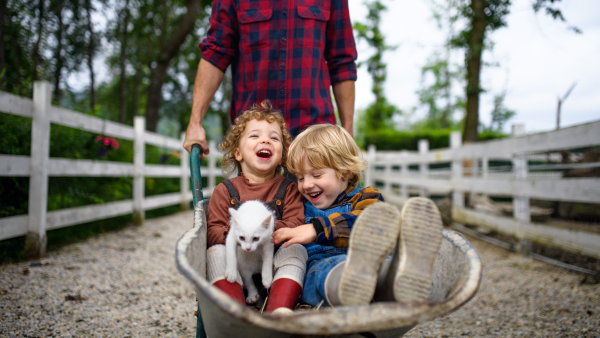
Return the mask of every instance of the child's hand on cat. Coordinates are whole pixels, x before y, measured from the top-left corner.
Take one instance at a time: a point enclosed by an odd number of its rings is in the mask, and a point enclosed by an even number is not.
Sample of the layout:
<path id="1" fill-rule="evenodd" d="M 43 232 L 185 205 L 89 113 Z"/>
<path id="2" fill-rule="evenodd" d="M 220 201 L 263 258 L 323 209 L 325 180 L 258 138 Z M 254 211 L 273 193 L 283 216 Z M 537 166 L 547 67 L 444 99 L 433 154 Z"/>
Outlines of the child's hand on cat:
<path id="1" fill-rule="evenodd" d="M 286 248 L 292 244 L 298 243 L 299 244 L 308 244 L 313 242 L 316 240 L 317 236 L 316 232 L 312 224 L 305 224 L 294 228 L 282 228 L 277 230 L 272 234 L 272 238 L 271 242 L 277 245 L 286 242 L 284 245 Z"/>

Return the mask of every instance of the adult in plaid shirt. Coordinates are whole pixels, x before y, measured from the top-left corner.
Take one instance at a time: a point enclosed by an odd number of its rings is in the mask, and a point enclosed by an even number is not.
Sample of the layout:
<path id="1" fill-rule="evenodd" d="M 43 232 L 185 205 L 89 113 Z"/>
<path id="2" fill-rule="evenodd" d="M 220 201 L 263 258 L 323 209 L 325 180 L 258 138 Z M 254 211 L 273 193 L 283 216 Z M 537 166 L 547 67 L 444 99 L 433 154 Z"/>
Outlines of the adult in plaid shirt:
<path id="1" fill-rule="evenodd" d="M 282 112 L 293 136 L 309 125 L 323 123 L 335 124 L 335 117 L 330 94 L 330 85 L 332 86 L 342 126 L 352 135 L 355 91 L 357 53 L 349 15 L 348 0 L 214 0 L 210 28 L 206 37 L 200 45 L 202 56 L 195 81 L 191 116 L 183 146 L 190 152 L 193 143 L 198 143 L 204 148 L 204 155 L 209 153 L 202 122 L 211 100 L 223 79 L 226 68 L 231 64 L 233 79 L 233 90 L 230 115 L 231 120 L 254 104 L 269 99 L 276 109 Z"/>

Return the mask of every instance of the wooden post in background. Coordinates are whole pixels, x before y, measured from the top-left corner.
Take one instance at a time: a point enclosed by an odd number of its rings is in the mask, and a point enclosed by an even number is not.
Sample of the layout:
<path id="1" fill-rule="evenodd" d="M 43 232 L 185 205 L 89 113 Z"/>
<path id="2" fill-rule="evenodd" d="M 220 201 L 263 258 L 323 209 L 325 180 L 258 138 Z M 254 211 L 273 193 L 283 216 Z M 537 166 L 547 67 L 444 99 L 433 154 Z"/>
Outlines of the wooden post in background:
<path id="1" fill-rule="evenodd" d="M 367 155 L 367 168 L 364 179 L 365 185 L 365 187 L 373 187 L 374 183 L 372 179 L 372 172 L 373 172 L 375 168 L 374 164 L 376 157 L 376 146 L 374 145 L 369 145 Z"/>
<path id="2" fill-rule="evenodd" d="M 34 82 L 33 101 L 33 112 L 31 132 L 30 172 L 29 189 L 28 218 L 28 230 L 26 235 L 25 252 L 25 257 L 31 259 L 37 259 L 45 256 L 47 243 L 46 230 L 47 203 L 48 189 L 48 168 L 50 144 L 50 121 L 49 117 L 51 105 L 51 93 L 52 87 L 50 83 L 42 81 Z"/>
<path id="3" fill-rule="evenodd" d="M 529 206 L 530 202 L 528 196 L 513 196 L 513 216 L 517 221 L 530 222 L 530 210 Z M 527 155 L 515 153 L 513 156 L 513 170 L 516 180 L 526 180 L 528 175 L 528 162 Z M 518 228 L 514 230 L 519 241 L 517 251 L 524 255 L 528 255 L 531 250 L 531 242 L 523 239 L 523 235 L 521 229 Z M 526 136 L 524 124 L 517 124 L 512 126 L 512 137 Z"/>
<path id="4" fill-rule="evenodd" d="M 409 170 L 407 161 L 406 159 L 407 155 L 406 153 L 402 153 L 402 157 L 404 157 L 404 159 L 402 162 L 400 170 L 401 174 L 402 179 L 403 177 L 403 182 L 406 182 L 406 180 L 409 174 Z M 409 197 L 408 185 L 406 183 L 402 183 L 401 190 L 401 195 L 405 202 Z"/>
<path id="5" fill-rule="evenodd" d="M 424 155 L 428 153 L 429 151 L 429 141 L 427 140 L 419 140 L 418 145 L 419 156 L 420 155 Z M 428 177 L 429 173 L 429 164 L 427 163 L 419 163 L 419 172 L 422 177 L 426 179 Z M 426 188 L 422 188 L 421 190 L 420 188 L 420 196 L 425 197 L 429 197 L 429 193 L 427 189 Z"/>
<path id="6" fill-rule="evenodd" d="M 187 200 L 187 196 L 189 192 L 190 179 L 189 178 L 190 172 L 190 168 L 189 159 L 190 161 L 189 153 L 183 148 L 181 152 L 180 164 L 181 168 L 180 183 L 180 193 L 181 195 L 180 210 L 189 210 L 189 201 Z M 181 132 L 180 138 L 182 145 L 185 139 L 186 132 Z"/>
<path id="7" fill-rule="evenodd" d="M 144 204 L 143 206 L 145 191 L 145 179 L 144 175 L 145 157 L 145 146 L 144 137 L 146 126 L 146 121 L 144 116 L 136 116 L 134 119 L 134 169 L 133 192 L 133 223 L 137 225 L 142 225 L 145 219 Z"/>
<path id="8" fill-rule="evenodd" d="M 463 174 L 462 165 L 462 159 L 455 153 L 453 153 L 453 159 L 451 165 L 453 179 L 462 179 Z M 464 208 L 465 205 L 464 200 L 464 195 L 463 191 L 459 190 L 454 190 L 452 194 L 452 201 L 453 205 L 457 207 Z M 450 149 L 459 149 L 462 145 L 462 137 L 461 132 L 457 131 L 451 133 L 450 138 Z"/>

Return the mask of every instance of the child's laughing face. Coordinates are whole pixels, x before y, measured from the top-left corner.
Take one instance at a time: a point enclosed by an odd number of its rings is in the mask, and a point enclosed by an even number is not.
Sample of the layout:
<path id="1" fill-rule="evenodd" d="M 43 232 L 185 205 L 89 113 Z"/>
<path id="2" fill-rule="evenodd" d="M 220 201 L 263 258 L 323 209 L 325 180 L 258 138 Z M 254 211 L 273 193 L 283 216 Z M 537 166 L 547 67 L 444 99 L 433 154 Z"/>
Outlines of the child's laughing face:
<path id="1" fill-rule="evenodd" d="M 338 178 L 335 170 L 329 167 L 318 169 L 312 167 L 305 158 L 303 162 L 303 173 L 298 172 L 296 175 L 298 179 L 298 187 L 301 194 L 317 208 L 322 210 L 330 207 L 341 193 L 347 189 L 349 183 L 347 177 Z"/>
<path id="2" fill-rule="evenodd" d="M 239 147 L 234 152 L 236 160 L 240 162 L 243 174 L 253 183 L 258 183 L 265 179 L 269 179 L 274 175 L 275 170 L 282 160 L 283 147 L 282 142 L 282 134 L 280 126 L 276 123 L 270 123 L 265 120 L 251 120 L 246 125 L 245 129 L 240 138 Z"/>

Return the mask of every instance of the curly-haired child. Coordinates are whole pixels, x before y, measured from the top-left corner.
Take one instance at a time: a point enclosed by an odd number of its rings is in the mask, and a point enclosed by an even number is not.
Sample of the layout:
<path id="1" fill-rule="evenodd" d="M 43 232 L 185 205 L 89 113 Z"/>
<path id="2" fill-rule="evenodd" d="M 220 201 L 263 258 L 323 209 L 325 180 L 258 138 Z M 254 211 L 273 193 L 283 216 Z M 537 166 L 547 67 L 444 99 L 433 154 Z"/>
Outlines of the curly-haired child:
<path id="1" fill-rule="evenodd" d="M 376 296 L 377 300 L 407 302 L 423 302 L 428 299 L 432 281 L 432 273 L 442 239 L 442 222 L 436 207 L 431 200 L 424 198 L 410 198 L 400 213 L 395 206 L 384 202 L 380 192 L 371 187 L 361 188 L 358 184 L 366 164 L 360 157 L 360 151 L 351 136 L 341 127 L 332 125 L 313 125 L 300 134 L 290 145 L 287 169 L 298 178 L 298 187 L 305 200 L 306 224 L 293 228 L 283 228 L 274 232 L 272 243 L 288 245 L 305 244 L 308 253 L 307 270 L 301 301 L 315 306 L 324 301 L 328 305 L 366 305 Z M 397 250 L 392 259 L 388 258 L 397 244 Z"/>
<path id="2" fill-rule="evenodd" d="M 228 208 L 236 208 L 245 201 L 256 200 L 264 201 L 276 214 L 275 229 L 292 228 L 304 223 L 304 207 L 296 184 L 280 174 L 287 155 L 287 145 L 292 141 L 281 113 L 272 110 L 268 101 L 264 101 L 260 106 L 256 106 L 237 117 L 225 138 L 218 148 L 226 152 L 221 165 L 227 177 L 237 170 L 239 176 L 225 180 L 216 186 L 209 203 L 207 218 L 207 269 L 209 282 L 239 302 L 245 304 L 241 278 L 232 284 L 226 280 L 226 255 L 225 242 L 229 226 L 230 213 Z M 278 248 L 273 258 L 274 272 L 266 312 L 272 312 L 278 309 L 293 309 L 300 296 L 305 274 L 307 254 L 303 245 L 296 244 Z"/>

